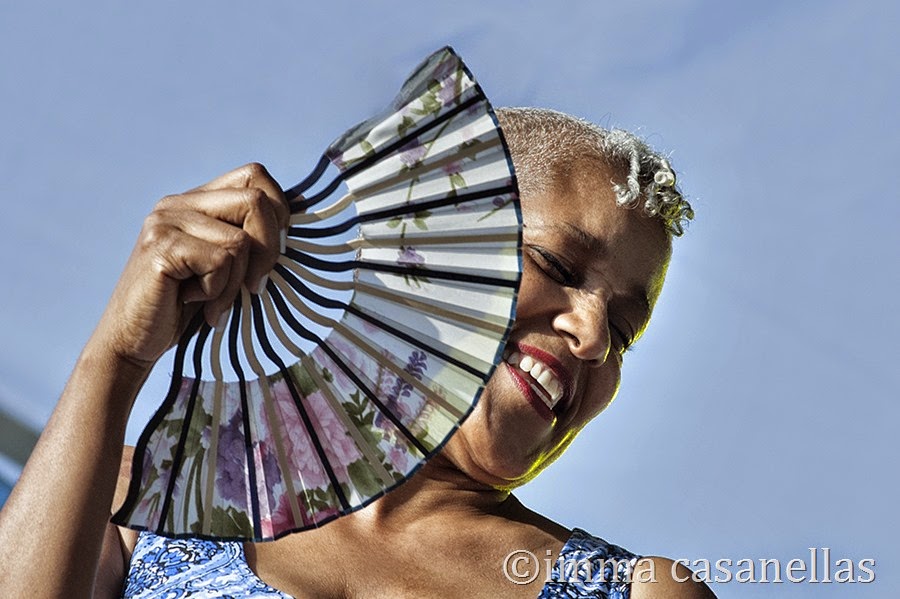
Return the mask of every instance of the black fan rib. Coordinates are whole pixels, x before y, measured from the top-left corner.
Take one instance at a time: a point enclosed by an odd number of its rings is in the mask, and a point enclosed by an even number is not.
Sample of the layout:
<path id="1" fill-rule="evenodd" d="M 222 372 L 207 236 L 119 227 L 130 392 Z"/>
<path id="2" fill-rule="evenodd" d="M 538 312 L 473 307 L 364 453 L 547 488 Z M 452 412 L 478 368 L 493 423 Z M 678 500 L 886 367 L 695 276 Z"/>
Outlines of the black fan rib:
<path id="1" fill-rule="evenodd" d="M 305 298 L 325 308 L 345 310 L 369 322 L 387 332 L 463 370 L 485 382 L 488 378 L 487 374 L 431 346 L 423 341 L 409 335 L 373 317 L 355 306 L 340 301 L 335 299 L 322 296 L 305 285 L 300 279 L 281 264 L 277 264 L 275 269 L 288 283 L 292 288 Z"/>
<path id="2" fill-rule="evenodd" d="M 287 324 L 296 332 L 308 340 L 315 342 L 366 396 L 369 400 L 373 402 L 383 416 L 392 422 L 410 443 L 425 456 L 429 455 L 429 452 L 404 424 L 386 407 L 376 395 L 344 362 L 330 346 L 296 320 L 277 286 L 270 280 L 267 286 L 279 313 Z M 279 272 L 284 276 L 285 272 Z M 293 276 L 289 272 L 287 276 Z"/>
<path id="3" fill-rule="evenodd" d="M 303 423 L 310 435 L 314 448 L 343 509 L 347 511 L 351 507 L 345 496 L 334 471 L 329 462 L 323 446 L 310 417 L 292 380 L 282 359 L 275 351 L 268 339 L 265 328 L 259 297 L 253 294 L 251 302 L 254 329 L 263 351 L 279 368 L 287 385 Z"/>
<path id="4" fill-rule="evenodd" d="M 410 142 L 414 139 L 447 121 L 478 102 L 485 100 L 483 93 L 478 89 L 475 95 L 419 128 L 407 134 L 341 172 L 335 178 L 326 188 L 314 195 L 301 201 L 291 202 L 291 213 L 303 212 L 322 201 L 337 189 L 341 182 L 377 162 L 386 156 Z M 327 156 L 323 156 L 320 162 L 327 160 Z M 305 183 L 310 177 L 304 180 Z"/>

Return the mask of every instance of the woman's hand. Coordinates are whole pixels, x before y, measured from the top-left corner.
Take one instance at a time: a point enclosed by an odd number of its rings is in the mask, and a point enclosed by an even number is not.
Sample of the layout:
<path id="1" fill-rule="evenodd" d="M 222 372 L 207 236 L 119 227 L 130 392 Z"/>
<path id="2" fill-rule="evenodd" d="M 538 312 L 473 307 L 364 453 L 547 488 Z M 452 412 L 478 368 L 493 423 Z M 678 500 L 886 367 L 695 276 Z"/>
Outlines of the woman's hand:
<path id="1" fill-rule="evenodd" d="M 177 339 L 198 310 L 202 310 L 206 321 L 213 326 L 227 313 L 243 285 L 254 294 L 259 290 L 279 256 L 290 214 L 281 189 L 261 164 L 248 164 L 188 192 L 163 198 L 146 219 L 140 235 L 92 341 L 105 347 L 117 357 L 145 367 L 152 365 Z"/>
<path id="2" fill-rule="evenodd" d="M 242 285 L 255 292 L 277 259 L 290 214 L 280 188 L 261 165 L 251 164 L 233 171 L 201 187 L 160 201 L 146 220 L 138 240 L 99 324 L 79 359 L 59 401 L 0 516 L 0 597 L 88 597 L 119 594 L 128 562 L 116 527 L 108 523 L 128 417 L 134 400 L 152 365 L 176 340 L 199 310 L 211 325 L 230 308 Z"/>

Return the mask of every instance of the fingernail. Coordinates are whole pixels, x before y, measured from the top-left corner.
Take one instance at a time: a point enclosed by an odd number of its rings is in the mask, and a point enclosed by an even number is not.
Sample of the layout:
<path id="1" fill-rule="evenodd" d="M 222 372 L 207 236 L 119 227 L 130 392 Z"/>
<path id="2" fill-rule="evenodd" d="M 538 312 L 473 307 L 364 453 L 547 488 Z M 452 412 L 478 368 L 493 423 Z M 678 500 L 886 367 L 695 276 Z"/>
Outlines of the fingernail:
<path id="1" fill-rule="evenodd" d="M 263 293 L 266 287 L 268 280 L 268 275 L 264 275 L 260 280 L 258 285 L 257 287 L 256 294 L 259 295 Z"/>
<path id="2" fill-rule="evenodd" d="M 282 230 L 280 233 L 280 254 L 284 254 L 286 250 L 287 232 L 288 231 Z"/>
<path id="3" fill-rule="evenodd" d="M 214 327 L 216 330 L 220 330 L 224 328 L 228 322 L 231 313 L 227 310 L 221 314 L 219 318 Z"/>

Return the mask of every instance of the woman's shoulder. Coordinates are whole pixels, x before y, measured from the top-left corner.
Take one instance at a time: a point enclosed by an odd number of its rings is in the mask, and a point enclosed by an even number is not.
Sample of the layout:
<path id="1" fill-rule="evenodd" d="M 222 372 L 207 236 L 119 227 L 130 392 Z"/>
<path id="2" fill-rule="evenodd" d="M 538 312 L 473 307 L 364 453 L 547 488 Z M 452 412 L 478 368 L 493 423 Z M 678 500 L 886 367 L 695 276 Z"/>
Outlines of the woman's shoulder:
<path id="1" fill-rule="evenodd" d="M 590 597 L 601 597 L 613 599 L 645 599 L 653 597 L 665 597 L 675 599 L 707 599 L 715 597 L 706 585 L 692 580 L 690 570 L 668 558 L 642 555 L 575 527 L 562 549 L 540 596 L 540 599 Z"/>
<path id="2" fill-rule="evenodd" d="M 600 597 L 614 599 L 624 599 L 629 597 L 631 582 L 631 573 L 641 557 L 637 554 L 579 528 L 574 528 L 560 551 L 556 560 L 552 565 L 547 581 L 540 595 L 540 599 L 588 597 Z"/>

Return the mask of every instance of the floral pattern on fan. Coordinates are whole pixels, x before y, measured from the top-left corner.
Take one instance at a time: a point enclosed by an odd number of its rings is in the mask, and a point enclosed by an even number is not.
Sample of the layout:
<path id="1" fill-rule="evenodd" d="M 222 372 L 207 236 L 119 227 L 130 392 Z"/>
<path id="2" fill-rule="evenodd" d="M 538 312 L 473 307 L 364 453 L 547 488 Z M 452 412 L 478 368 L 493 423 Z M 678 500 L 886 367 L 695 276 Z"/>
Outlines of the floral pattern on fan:
<path id="1" fill-rule="evenodd" d="M 247 474 L 250 470 L 243 431 L 243 416 L 237 383 L 223 385 L 223 411 L 213 429 L 214 416 L 204 411 L 203 400 L 196 402 L 187 445 L 194 447 L 193 453 L 182 458 L 189 465 L 187 478 L 178 478 L 174 485 L 174 500 L 184 502 L 168 510 L 169 526 L 174 528 L 176 516 L 182 518 L 181 527 L 199 535 L 213 527 L 221 537 L 253 536 L 253 524 L 247 515 L 252 495 Z M 281 420 L 282 441 L 289 468 L 303 484 L 303 490 L 291 490 L 281 476 L 273 430 L 259 431 L 252 445 L 253 470 L 262 475 L 256 484 L 264 493 L 269 509 L 259 523 L 264 535 L 271 538 L 276 532 L 327 521 L 340 513 L 341 506 L 331 487 L 331 483 L 294 406 L 294 401 L 283 378 L 275 375 L 269 378 L 270 392 Z M 303 391 L 315 429 L 319 433 L 328 462 L 346 495 L 354 488 L 360 499 L 381 489 L 380 482 L 372 478 L 367 462 L 336 411 L 308 372 L 298 363 L 291 368 L 291 375 Z M 375 450 L 387 474 L 395 481 L 401 480 L 414 464 L 410 456 L 416 451 L 406 445 L 390 422 L 364 401 L 359 391 L 345 375 L 322 368 L 319 375 L 346 392 L 341 400 L 347 416 Z M 145 453 L 141 485 L 144 490 L 157 489 L 140 497 L 135 515 L 152 520 L 162 504 L 163 492 L 152 484 L 169 473 L 183 422 L 174 418 L 152 443 L 170 450 Z M 387 405 L 395 409 L 402 421 L 426 427 L 433 408 L 402 378 L 385 373 L 382 367 L 369 378 L 379 380 Z M 425 354 L 415 349 L 409 357 L 408 371 L 421 380 L 427 368 Z M 202 382 L 199 398 L 206 392 L 214 392 L 214 383 Z M 257 422 L 266 422 L 267 415 L 261 411 L 255 415 Z M 355 347 L 343 347 L 346 356 L 354 356 Z M 292 502 L 299 508 L 300 520 L 295 520 Z M 183 390 L 194 384 L 193 379 L 184 379 Z M 211 513 L 205 515 L 203 506 L 214 503 Z M 313 355 L 314 359 L 326 361 L 328 356 Z M 184 402 L 189 394 L 181 393 L 179 402 Z M 250 381 L 251 389 L 257 389 L 258 381 Z M 259 401 L 253 404 L 260 409 L 265 402 Z M 209 452 L 214 444 L 216 449 L 214 458 Z M 209 491 L 199 488 L 206 483 Z M 207 491 L 214 496 L 205 499 Z M 206 479 L 213 475 L 212 484 Z"/>
<path id="2" fill-rule="evenodd" d="M 171 392 L 139 439 L 128 498 L 113 520 L 120 524 L 165 535 L 260 541 L 316 526 L 360 508 L 404 481 L 446 442 L 473 407 L 498 362 L 511 325 L 521 272 L 520 221 L 517 190 L 508 152 L 488 101 L 458 56 L 448 48 L 431 55 L 406 82 L 390 109 L 350 129 L 329 147 L 310 177 L 286 192 L 292 211 L 287 246 L 259 297 L 242 291 L 226 326 L 213 332 L 205 323 L 188 330 L 177 347 Z M 330 162 L 338 168 L 339 175 L 316 194 L 303 196 L 319 180 Z M 323 209 L 312 210 L 343 184 L 349 192 Z M 193 356 L 193 377 L 183 374 L 188 354 Z M 225 382 L 222 368 L 230 364 L 236 380 Z M 208 364 L 214 380 L 202 378 Z M 301 339 L 313 346 L 311 350 L 295 344 Z"/>

